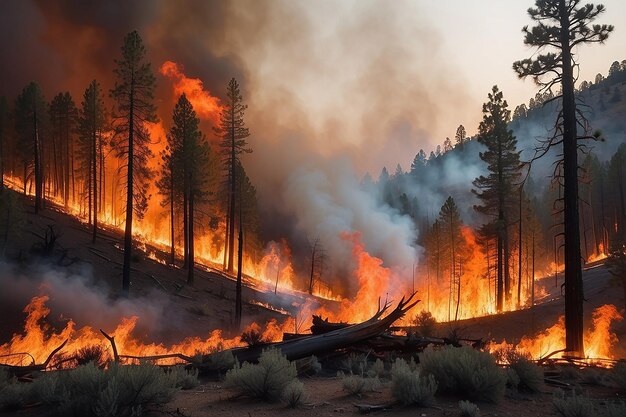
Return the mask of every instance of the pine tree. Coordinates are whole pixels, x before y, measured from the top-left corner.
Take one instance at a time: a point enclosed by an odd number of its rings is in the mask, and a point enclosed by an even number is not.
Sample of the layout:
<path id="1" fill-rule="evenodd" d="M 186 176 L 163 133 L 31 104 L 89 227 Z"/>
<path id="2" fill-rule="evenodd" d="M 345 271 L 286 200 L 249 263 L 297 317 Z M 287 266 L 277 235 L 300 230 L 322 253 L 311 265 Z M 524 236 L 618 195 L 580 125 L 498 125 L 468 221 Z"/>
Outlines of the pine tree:
<path id="1" fill-rule="evenodd" d="M 495 234 L 497 248 L 497 289 L 496 293 L 497 311 L 502 311 L 505 299 L 509 303 L 511 295 L 510 290 L 511 284 L 509 268 L 509 241 L 508 236 L 509 214 L 514 204 L 514 194 L 515 184 L 519 177 L 520 164 L 519 153 L 516 149 L 517 142 L 508 126 L 510 119 L 510 111 L 507 103 L 498 87 L 494 86 L 488 96 L 489 101 L 483 104 L 483 119 L 479 126 L 478 142 L 486 146 L 487 150 L 480 153 L 480 158 L 487 163 L 489 173 L 486 177 L 482 175 L 474 180 L 473 185 L 478 189 L 472 190 L 483 204 L 474 207 L 476 211 L 487 216 L 491 225 L 483 230 L 489 238 L 490 232 Z"/>
<path id="2" fill-rule="evenodd" d="M 455 137 L 455 141 L 457 145 L 458 145 L 462 148 L 466 141 L 467 136 L 465 127 L 463 125 L 459 125 L 459 126 L 456 131 Z"/>
<path id="3" fill-rule="evenodd" d="M 81 159 L 84 172 L 84 177 L 88 184 L 88 191 L 89 218 L 92 223 L 92 242 L 95 243 L 97 234 L 99 205 L 98 202 L 98 188 L 99 184 L 98 169 L 102 156 L 102 151 L 106 126 L 106 115 L 102 89 L 97 81 L 93 80 L 85 91 L 83 97 L 78 121 L 79 143 L 79 155 Z"/>
<path id="4" fill-rule="evenodd" d="M 536 57 L 515 62 L 513 68 L 520 78 L 531 76 L 543 91 L 549 91 L 560 84 L 562 93 L 558 97 L 561 103 L 561 109 L 557 117 L 553 136 L 544 143 L 544 153 L 553 146 L 562 145 L 563 199 L 564 224 L 568 227 L 564 230 L 565 274 L 565 310 L 566 350 L 575 354 L 584 355 L 583 334 L 583 290 L 581 264 L 578 201 L 578 140 L 582 138 L 577 132 L 577 124 L 584 122 L 578 118 L 575 97 L 575 85 L 574 70 L 578 65 L 573 51 L 580 45 L 605 42 L 614 26 L 606 25 L 590 24 L 605 10 L 603 5 L 582 4 L 580 0 L 535 0 L 535 8 L 528 8 L 528 15 L 538 24 L 531 29 L 524 26 L 525 44 L 537 48 L 540 52 Z"/>
<path id="5" fill-rule="evenodd" d="M 210 165 L 210 149 L 208 144 L 199 129 L 199 120 L 191 104 L 184 93 L 179 98 L 173 112 L 173 125 L 170 131 L 171 145 L 171 156 L 174 175 L 174 179 L 182 177 L 182 181 L 174 181 L 174 188 L 180 187 L 182 182 L 182 189 L 175 194 L 183 195 L 183 209 L 184 245 L 188 260 L 187 265 L 188 270 L 187 283 L 193 285 L 194 277 L 195 251 L 194 247 L 195 225 L 197 205 L 205 201 L 209 193 L 215 170 Z"/>
<path id="6" fill-rule="evenodd" d="M 53 167 L 55 183 L 55 191 L 62 191 L 65 209 L 67 209 L 70 201 L 70 193 L 72 196 L 71 200 L 75 202 L 75 185 L 74 146 L 78 112 L 75 104 L 69 92 L 57 94 L 53 99 L 50 106 L 51 140 L 53 158 Z"/>
<path id="7" fill-rule="evenodd" d="M 226 98 L 220 117 L 219 125 L 215 129 L 216 135 L 221 139 L 220 146 L 225 170 L 228 174 L 226 183 L 228 188 L 228 229 L 228 263 L 227 270 L 232 273 L 234 269 L 234 240 L 235 220 L 237 193 L 237 184 L 236 167 L 241 154 L 252 152 L 247 146 L 246 138 L 249 136 L 249 130 L 245 125 L 244 116 L 247 105 L 243 104 L 243 99 L 237 82 L 233 77 L 228 84 Z"/>
<path id="8" fill-rule="evenodd" d="M 228 174 L 226 184 L 228 188 L 227 240 L 228 244 L 228 272 L 232 273 L 234 269 L 234 239 L 236 219 L 236 205 L 238 197 L 237 192 L 237 187 L 240 183 L 237 173 L 237 166 L 240 162 L 240 154 L 252 152 L 247 146 L 246 138 L 250 135 L 249 129 L 245 127 L 244 116 L 247 105 L 243 104 L 243 99 L 237 82 L 233 77 L 228 84 L 226 98 L 220 117 L 219 125 L 215 129 L 216 135 L 221 139 L 220 146 L 223 165 Z M 239 328 L 241 324 L 242 303 L 241 294 L 241 276 L 242 272 L 240 267 L 237 274 L 235 309 L 235 327 Z M 240 244 L 243 237 L 243 232 L 239 230 L 239 236 Z M 241 264 L 242 253 L 237 263 Z M 239 218 L 240 229 L 243 221 Z M 241 244 L 238 249 L 242 251 Z M 242 211 L 240 207 L 240 216 Z"/>
<path id="9" fill-rule="evenodd" d="M 455 201 L 450 195 L 441 208 L 439 214 L 439 223 L 441 227 L 442 241 L 442 255 L 444 264 L 448 270 L 450 277 L 450 290 L 449 299 L 448 320 L 451 320 L 451 315 L 452 303 L 456 301 L 455 315 L 454 320 L 458 319 L 461 289 L 462 261 L 462 255 L 464 251 L 464 243 L 461 233 L 462 222 Z"/>
<path id="10" fill-rule="evenodd" d="M 126 162 L 126 211 L 122 291 L 124 295 L 128 295 L 130 287 L 130 267 L 132 256 L 132 248 L 133 240 L 132 233 L 133 213 L 141 219 L 147 207 L 147 180 L 151 178 L 152 172 L 148 167 L 147 162 L 151 155 L 149 148 L 149 134 L 145 122 L 157 122 L 156 109 L 153 104 L 155 84 L 155 78 L 152 72 L 150 64 L 144 61 L 146 51 L 138 32 L 134 31 L 125 36 L 123 45 L 121 49 L 122 58 L 115 61 L 117 66 L 114 72 L 116 76 L 115 85 L 110 94 L 116 103 L 115 110 L 113 114 L 114 144 L 118 155 Z"/>
<path id="11" fill-rule="evenodd" d="M 20 151 L 20 156 L 24 165 L 24 192 L 26 192 L 26 186 L 28 179 L 34 177 L 35 191 L 35 202 L 34 207 L 37 214 L 42 207 L 44 178 L 43 165 L 43 154 L 44 147 L 43 134 L 46 118 L 47 109 L 45 100 L 42 91 L 37 83 L 31 82 L 22 91 L 17 97 L 15 105 L 15 115 L 16 131 L 19 139 L 18 148 Z"/>

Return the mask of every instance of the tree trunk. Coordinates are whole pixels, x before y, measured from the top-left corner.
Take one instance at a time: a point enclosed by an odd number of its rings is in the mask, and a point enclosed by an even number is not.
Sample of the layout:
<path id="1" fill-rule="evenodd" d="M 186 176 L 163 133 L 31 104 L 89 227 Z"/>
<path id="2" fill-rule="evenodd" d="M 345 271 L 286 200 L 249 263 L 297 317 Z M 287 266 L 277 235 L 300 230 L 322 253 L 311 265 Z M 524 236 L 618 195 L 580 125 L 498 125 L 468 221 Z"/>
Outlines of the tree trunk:
<path id="1" fill-rule="evenodd" d="M 583 331 L 583 287 L 581 266 L 579 217 L 578 208 L 578 174 L 577 141 L 574 86 L 574 82 L 570 44 L 569 13 L 567 9 L 565 0 L 560 0 L 559 6 L 560 10 L 561 26 L 560 38 L 562 55 L 563 126 L 563 151 L 564 197 L 565 251 L 564 257 L 565 271 L 565 310 L 566 350 L 572 354 L 584 356 Z"/>
<path id="2" fill-rule="evenodd" d="M 169 162 L 170 166 L 170 240 L 170 262 L 173 266 L 175 263 L 175 231 L 174 208 L 174 169 L 171 157 Z"/>
<path id="3" fill-rule="evenodd" d="M 133 170 L 134 148 L 134 79 L 131 79 L 129 106 L 129 125 L 128 148 L 127 176 L 126 209 L 126 217 L 124 243 L 123 281 L 122 282 L 122 295 L 128 297 L 130 288 L 130 272 L 132 256 L 132 246 L 133 242 L 132 237 L 133 205 Z"/>
<path id="4" fill-rule="evenodd" d="M 316 251 L 317 243 L 317 239 L 314 243 L 312 251 L 311 267 L 310 274 L 310 279 L 308 291 L 311 296 L 313 293 L 314 270 L 315 262 Z"/>
<path id="5" fill-rule="evenodd" d="M 522 215 L 523 189 L 523 185 L 521 185 L 519 191 L 519 213 L 518 236 L 518 277 L 517 300 L 517 307 L 519 310 L 521 303 L 521 297 L 522 275 L 522 225 Z"/>
<path id="6" fill-rule="evenodd" d="M 92 170 L 91 174 L 92 178 L 93 207 L 92 206 L 93 218 L 92 243 L 96 242 L 98 222 L 97 209 L 98 196 L 97 171 L 97 141 L 98 134 L 96 126 L 96 105 L 96 96 L 94 93 L 94 101 L 93 105 L 94 111 L 94 119 L 92 143 Z"/>
<path id="7" fill-rule="evenodd" d="M 40 149 L 40 143 L 37 112 L 36 103 L 34 104 L 33 121 L 33 130 L 34 152 L 34 164 L 35 186 L 35 213 L 37 214 L 41 208 L 42 204 L 42 183 L 41 172 Z"/>
<path id="8" fill-rule="evenodd" d="M 188 266 L 187 285 L 194 285 L 194 193 L 192 188 L 190 185 L 189 190 L 189 203 L 188 226 Z M 191 185 L 191 177 L 189 182 Z"/>
<path id="9" fill-rule="evenodd" d="M 497 250 L 497 284 L 496 291 L 496 308 L 497 312 L 503 312 L 503 297 L 504 291 L 503 286 L 504 282 L 503 277 L 503 239 L 501 235 L 502 232 L 501 227 L 501 219 L 499 219 L 498 222 Z"/>
<path id="10" fill-rule="evenodd" d="M 231 173 L 230 177 L 231 183 L 230 196 L 229 235 L 230 237 L 228 243 L 229 245 L 228 272 L 233 274 L 234 248 L 235 210 L 236 180 L 236 164 L 235 141 L 234 113 L 230 116 L 232 117 L 231 130 Z M 230 112 L 233 112 L 232 108 Z"/>
<path id="11" fill-rule="evenodd" d="M 238 266 L 236 288 L 235 313 L 235 326 L 238 331 L 241 327 L 242 311 L 242 269 L 243 247 L 243 226 L 241 208 L 241 201 L 240 203 L 239 223 L 238 244 Z"/>

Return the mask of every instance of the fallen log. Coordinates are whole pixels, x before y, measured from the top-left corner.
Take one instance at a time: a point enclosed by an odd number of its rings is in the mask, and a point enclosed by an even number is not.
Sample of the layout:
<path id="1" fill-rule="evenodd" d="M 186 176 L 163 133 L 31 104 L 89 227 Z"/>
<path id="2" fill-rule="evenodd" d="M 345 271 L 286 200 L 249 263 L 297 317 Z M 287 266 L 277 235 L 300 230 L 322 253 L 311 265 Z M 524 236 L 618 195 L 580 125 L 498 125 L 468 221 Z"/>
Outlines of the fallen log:
<path id="1" fill-rule="evenodd" d="M 16 365 L 0 364 L 0 369 L 3 369 L 9 373 L 9 374 L 19 378 L 37 371 L 41 371 L 45 370 L 48 366 L 53 357 L 66 345 L 69 339 L 66 339 L 63 343 L 52 351 L 44 362 L 40 364 L 34 364 L 23 366 Z"/>
<path id="2" fill-rule="evenodd" d="M 350 326 L 351 324 L 343 322 L 336 323 L 330 322 L 328 318 L 324 319 L 320 316 L 316 315 L 312 315 L 312 319 L 311 334 L 323 334 L 332 331 L 344 328 Z"/>
<path id="3" fill-rule="evenodd" d="M 374 316 L 364 322 L 352 325 L 323 334 L 280 342 L 265 344 L 261 346 L 252 346 L 245 348 L 236 348 L 229 350 L 239 362 L 256 362 L 260 356 L 264 348 L 273 347 L 281 350 L 288 360 L 294 360 L 313 355 L 317 355 L 348 347 L 380 335 L 421 300 L 413 301 L 415 292 L 410 297 L 401 299 L 397 306 L 386 316 L 382 317 L 388 310 L 390 306 L 388 302 L 378 310 Z M 205 355 L 198 367 L 202 372 L 205 365 L 214 365 L 210 355 Z"/>

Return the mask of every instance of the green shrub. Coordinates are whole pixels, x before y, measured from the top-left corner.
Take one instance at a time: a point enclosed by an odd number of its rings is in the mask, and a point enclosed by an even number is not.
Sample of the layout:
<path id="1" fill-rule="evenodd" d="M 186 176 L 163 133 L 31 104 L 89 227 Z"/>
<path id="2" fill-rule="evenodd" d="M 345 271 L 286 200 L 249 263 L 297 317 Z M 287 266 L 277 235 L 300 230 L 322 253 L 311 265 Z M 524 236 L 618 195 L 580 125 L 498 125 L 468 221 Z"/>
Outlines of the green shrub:
<path id="1" fill-rule="evenodd" d="M 518 387 L 520 383 L 520 378 L 516 371 L 512 368 L 506 368 L 505 373 L 506 371 L 506 386 L 510 387 L 511 388 L 518 388 Z"/>
<path id="2" fill-rule="evenodd" d="M 282 394 L 283 400 L 287 403 L 290 408 L 296 408 L 302 405 L 306 399 L 306 392 L 303 383 L 296 379 L 294 379 L 284 389 Z"/>
<path id="3" fill-rule="evenodd" d="M 226 373 L 225 383 L 227 387 L 234 388 L 243 394 L 255 398 L 272 401 L 280 399 L 285 387 L 295 379 L 297 374 L 295 363 L 290 362 L 278 349 L 267 349 L 261 355 L 258 364 L 252 364 L 245 362 L 240 366 L 237 362 L 233 368 Z"/>
<path id="4" fill-rule="evenodd" d="M 176 381 L 175 386 L 184 390 L 193 389 L 199 385 L 198 375 L 199 373 L 198 369 L 194 369 L 188 370 L 183 365 L 179 365 L 172 368 L 170 372 L 172 373 Z"/>
<path id="5" fill-rule="evenodd" d="M 28 403 L 32 393 L 31 388 L 31 384 L 17 382 L 13 380 L 0 389 L 0 409 L 5 410 L 16 410 Z"/>
<path id="6" fill-rule="evenodd" d="M 91 361 L 89 364 L 67 371 L 44 373 L 31 384 L 12 384 L 18 389 L 21 385 L 32 386 L 28 396 L 24 392 L 12 392 L 14 404 L 18 400 L 22 402 L 27 397 L 33 402 L 40 402 L 54 407 L 58 416 L 101 416 L 112 417 L 132 415 L 137 417 L 150 406 L 170 402 L 177 391 L 177 375 L 173 372 L 165 372 L 159 367 L 149 364 L 123 366 L 113 363 L 108 370 L 99 369 Z"/>
<path id="7" fill-rule="evenodd" d="M 416 315 L 413 321 L 416 327 L 418 335 L 425 337 L 434 336 L 437 321 L 430 312 L 426 311 L 422 311 L 420 314 Z"/>
<path id="8" fill-rule="evenodd" d="M 236 364 L 236 360 L 234 356 L 231 351 L 227 350 L 221 350 L 213 353 L 207 356 L 202 359 L 202 367 L 205 371 L 218 373 L 225 372 L 233 368 Z"/>
<path id="9" fill-rule="evenodd" d="M 366 374 L 370 377 L 384 378 L 388 376 L 389 372 L 385 369 L 385 366 L 383 361 L 379 359 L 376 359 L 376 360 L 368 370 Z"/>
<path id="10" fill-rule="evenodd" d="M 392 394 L 395 399 L 406 405 L 410 404 L 415 405 L 424 406 L 432 404 L 434 400 L 434 396 L 437 389 L 437 383 L 432 375 L 422 376 L 419 369 L 413 369 L 405 360 L 398 358 L 392 367 L 391 373 L 392 379 Z"/>
<path id="11" fill-rule="evenodd" d="M 478 417 L 480 416 L 480 412 L 479 407 L 475 404 L 471 402 L 467 401 L 459 401 L 459 407 L 460 411 L 459 413 L 460 417 Z"/>
<path id="12" fill-rule="evenodd" d="M 593 405 L 589 399 L 583 396 L 577 395 L 572 392 L 572 396 L 566 396 L 562 390 L 560 390 L 555 392 L 553 400 L 554 405 L 558 414 L 564 417 L 590 417 L 595 416 Z"/>
<path id="13" fill-rule="evenodd" d="M 622 402 L 618 402 L 616 403 L 608 403 L 605 408 L 601 414 L 604 417 L 621 417 L 626 416 L 626 403 Z"/>
<path id="14" fill-rule="evenodd" d="M 360 395 L 366 392 L 372 392 L 378 390 L 381 386 L 380 380 L 376 377 L 366 377 L 359 375 L 349 374 L 345 374 L 339 370 L 338 375 L 342 382 L 342 386 L 343 390 L 347 392 L 351 395 Z"/>
<path id="15" fill-rule="evenodd" d="M 532 392 L 540 392 L 543 388 L 544 376 L 543 369 L 528 359 L 520 358 L 510 364 L 510 369 L 514 370 L 519 379 L 518 388 Z"/>
<path id="16" fill-rule="evenodd" d="M 438 384 L 439 392 L 458 394 L 469 399 L 497 402 L 503 398 L 507 378 L 505 372 L 497 366 L 493 357 L 488 353 L 475 350 L 468 346 L 464 346 L 459 348 L 451 347 L 440 349 L 427 348 L 419 355 L 421 368 L 426 374 L 433 375 Z"/>

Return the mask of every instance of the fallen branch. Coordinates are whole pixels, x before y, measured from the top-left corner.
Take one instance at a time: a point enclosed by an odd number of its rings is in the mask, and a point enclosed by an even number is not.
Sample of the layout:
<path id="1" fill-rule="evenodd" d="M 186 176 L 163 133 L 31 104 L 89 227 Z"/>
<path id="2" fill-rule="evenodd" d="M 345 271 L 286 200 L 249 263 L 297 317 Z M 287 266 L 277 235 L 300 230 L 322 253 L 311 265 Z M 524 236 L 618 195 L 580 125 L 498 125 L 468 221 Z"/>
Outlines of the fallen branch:
<path id="1" fill-rule="evenodd" d="M 35 364 L 23 366 L 3 364 L 0 364 L 0 368 L 5 369 L 8 373 L 17 377 L 22 377 L 36 371 L 41 371 L 45 370 L 52 359 L 67 343 L 69 339 L 66 339 L 63 343 L 52 351 L 44 362 L 40 364 Z"/>
<path id="2" fill-rule="evenodd" d="M 150 361 L 163 359 L 178 358 L 191 364 L 197 364 L 197 361 L 190 357 L 179 353 L 173 354 L 155 355 L 149 356 L 145 356 L 123 355 L 119 355 L 119 358 L 139 360 L 145 360 Z"/>
<path id="3" fill-rule="evenodd" d="M 256 362 L 263 350 L 269 347 L 279 348 L 288 360 L 296 360 L 307 356 L 323 354 L 338 349 L 345 348 L 370 339 L 380 335 L 420 301 L 413 301 L 415 292 L 410 297 L 401 299 L 397 306 L 386 316 L 381 318 L 391 306 L 387 303 L 376 312 L 374 316 L 364 322 L 352 325 L 320 335 L 313 335 L 309 337 L 242 348 L 235 348 L 230 350 L 239 362 Z M 205 355 L 199 368 L 202 369 L 204 363 L 211 361 L 211 355 Z"/>
<path id="4" fill-rule="evenodd" d="M 100 330 L 100 331 L 107 340 L 111 343 L 115 362 L 119 362 L 119 357 L 115 342 L 114 340 L 114 336 L 110 336 L 101 329 Z"/>
<path id="5" fill-rule="evenodd" d="M 353 406 L 357 408 L 358 412 L 362 414 L 368 414 L 372 412 L 379 411 L 384 411 L 388 410 L 392 408 L 394 404 L 368 405 L 370 404 L 354 404 L 353 402 Z"/>

